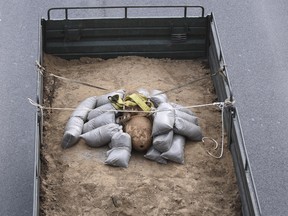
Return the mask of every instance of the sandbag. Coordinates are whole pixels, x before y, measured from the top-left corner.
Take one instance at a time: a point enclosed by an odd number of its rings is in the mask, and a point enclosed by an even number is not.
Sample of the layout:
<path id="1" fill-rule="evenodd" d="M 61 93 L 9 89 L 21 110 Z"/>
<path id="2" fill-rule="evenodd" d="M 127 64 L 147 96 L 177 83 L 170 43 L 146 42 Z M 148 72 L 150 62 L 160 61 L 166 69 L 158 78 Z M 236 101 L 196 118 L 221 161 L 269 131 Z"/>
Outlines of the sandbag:
<path id="1" fill-rule="evenodd" d="M 152 130 L 152 135 L 155 136 L 166 133 L 173 129 L 175 114 L 172 106 L 168 103 L 161 103 L 157 109 L 155 114 L 154 115 L 153 125 Z"/>
<path id="2" fill-rule="evenodd" d="M 90 120 L 104 113 L 108 110 L 116 110 L 110 102 L 106 104 L 105 104 L 90 111 L 88 114 L 87 120 Z M 116 113 L 115 111 L 114 113 Z"/>
<path id="3" fill-rule="evenodd" d="M 108 97 L 111 96 L 118 94 L 120 97 L 121 98 L 123 99 L 125 92 L 124 90 L 119 90 L 112 92 L 98 97 L 97 100 L 96 106 L 99 107 L 105 104 L 110 103 L 110 99 L 109 101 Z"/>
<path id="4" fill-rule="evenodd" d="M 101 115 L 94 118 L 84 124 L 83 129 L 83 133 L 85 133 L 101 126 L 111 123 L 115 123 L 115 116 L 114 112 L 106 112 L 102 114 Z"/>
<path id="5" fill-rule="evenodd" d="M 150 98 L 150 94 L 149 93 L 146 89 L 142 88 L 140 88 L 136 91 L 141 94 L 147 98 Z"/>
<path id="6" fill-rule="evenodd" d="M 194 112 L 187 108 L 186 108 L 181 105 L 174 103 L 169 103 L 173 106 L 172 107 L 183 112 L 187 113 L 187 114 L 195 116 Z"/>
<path id="7" fill-rule="evenodd" d="M 162 103 L 166 103 L 168 102 L 168 98 L 166 94 L 162 93 L 162 91 L 158 90 L 153 90 L 151 93 L 151 100 L 154 104 L 156 108 Z"/>
<path id="8" fill-rule="evenodd" d="M 96 96 L 92 96 L 92 97 L 87 98 L 78 105 L 75 110 L 71 115 L 71 117 L 79 117 L 84 121 L 86 121 L 88 113 L 93 109 L 95 108 L 97 100 L 97 98 Z"/>
<path id="9" fill-rule="evenodd" d="M 153 146 L 156 150 L 160 152 L 160 153 L 165 152 L 169 150 L 172 144 L 173 136 L 173 130 L 170 131 L 170 132 L 153 137 Z"/>
<path id="10" fill-rule="evenodd" d="M 67 123 L 64 131 L 64 135 L 61 144 L 62 148 L 68 148 L 72 146 L 77 143 L 79 139 L 82 132 L 82 130 L 84 122 L 80 117 L 70 117 L 70 118 Z"/>
<path id="11" fill-rule="evenodd" d="M 144 156 L 146 158 L 150 160 L 152 160 L 162 164 L 167 164 L 167 160 L 161 157 L 161 153 L 158 151 L 152 146 L 151 148 L 150 146 L 150 148 Z"/>
<path id="12" fill-rule="evenodd" d="M 175 111 L 175 115 L 176 119 L 178 117 L 186 120 L 187 121 L 188 121 L 194 124 L 199 125 L 198 122 L 198 118 L 196 116 L 189 114 L 186 112 L 184 112 L 181 110 L 176 109 Z"/>
<path id="13" fill-rule="evenodd" d="M 184 151 L 185 141 L 185 137 L 184 137 L 180 135 L 174 134 L 171 148 L 168 151 L 161 154 L 161 157 L 171 161 L 173 161 L 177 163 L 184 164 Z"/>
<path id="14" fill-rule="evenodd" d="M 129 161 L 131 156 L 131 149 L 129 150 L 128 148 L 124 147 L 118 147 L 114 148 L 110 149 L 112 150 L 107 151 L 107 158 L 104 163 L 112 166 L 123 167 L 127 168 L 128 166 Z"/>
<path id="15" fill-rule="evenodd" d="M 81 135 L 80 137 L 84 139 L 87 145 L 88 145 L 91 147 L 99 147 L 103 146 L 107 144 L 111 141 L 112 136 L 117 132 L 122 129 L 122 126 L 119 125 L 114 123 L 112 123 L 99 127 Z"/>
<path id="16" fill-rule="evenodd" d="M 174 131 L 174 133 L 182 135 L 186 137 L 190 140 L 195 141 L 201 141 L 203 136 L 202 135 L 201 128 L 195 124 L 192 123 L 187 121 L 184 119 L 177 117 L 175 119 L 175 125 L 173 129 Z"/>
<path id="17" fill-rule="evenodd" d="M 152 139 L 151 134 L 152 124 L 150 120 L 146 117 L 144 116 L 136 115 L 131 118 L 126 124 L 125 122 L 125 129 L 124 127 L 125 132 L 129 134 L 131 136 L 133 148 L 138 151 L 144 151 L 148 149 L 151 145 L 152 143 Z"/>
<path id="18" fill-rule="evenodd" d="M 126 133 L 121 130 L 120 131 L 115 133 L 112 137 L 111 142 L 110 141 L 109 146 L 110 148 L 125 147 L 131 151 L 132 147 L 132 145 L 131 136 L 127 133 Z"/>

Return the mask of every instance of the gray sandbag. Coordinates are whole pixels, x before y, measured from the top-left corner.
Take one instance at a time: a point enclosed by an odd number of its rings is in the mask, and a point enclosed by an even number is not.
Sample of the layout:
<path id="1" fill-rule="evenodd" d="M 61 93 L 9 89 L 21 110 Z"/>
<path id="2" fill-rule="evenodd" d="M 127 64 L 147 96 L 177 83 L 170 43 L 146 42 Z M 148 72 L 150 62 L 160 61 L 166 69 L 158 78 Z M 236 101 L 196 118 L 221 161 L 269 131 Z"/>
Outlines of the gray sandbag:
<path id="1" fill-rule="evenodd" d="M 113 112 L 106 112 L 102 114 L 101 115 L 94 118 L 84 124 L 83 129 L 83 133 L 85 133 L 94 129 L 110 123 L 115 123 L 115 113 Z"/>
<path id="2" fill-rule="evenodd" d="M 180 135 L 174 134 L 171 148 L 168 151 L 161 154 L 161 157 L 171 161 L 173 161 L 177 163 L 184 164 L 184 151 L 185 141 L 185 137 L 184 137 Z"/>
<path id="3" fill-rule="evenodd" d="M 150 94 L 149 93 L 146 89 L 142 88 L 140 88 L 136 91 L 141 94 L 147 98 L 150 98 Z"/>
<path id="4" fill-rule="evenodd" d="M 129 161 L 131 156 L 131 149 L 124 147 L 115 147 L 108 151 L 107 152 L 107 157 L 104 163 L 112 166 L 123 167 L 127 168 L 128 166 Z"/>
<path id="5" fill-rule="evenodd" d="M 172 106 L 168 103 L 161 103 L 157 109 L 155 114 L 154 115 L 152 131 L 152 136 L 155 136 L 166 133 L 173 129 L 173 127 L 175 119 L 175 113 Z"/>
<path id="6" fill-rule="evenodd" d="M 108 97 L 118 94 L 120 97 L 121 98 L 123 99 L 125 92 L 124 90 L 118 90 L 113 92 L 112 92 L 98 97 L 97 100 L 96 106 L 99 107 L 105 104 L 110 103 L 110 99 L 109 101 Z"/>
<path id="7" fill-rule="evenodd" d="M 195 116 L 194 112 L 189 109 L 184 107 L 181 105 L 175 103 L 171 103 L 172 107 L 176 109 L 186 113 L 190 115 L 191 115 Z"/>
<path id="8" fill-rule="evenodd" d="M 172 144 L 173 136 L 173 130 L 170 131 L 170 132 L 163 134 L 158 135 L 154 137 L 153 138 L 153 147 L 158 151 L 162 153 L 163 152 L 165 152 L 169 150 Z"/>
<path id="9" fill-rule="evenodd" d="M 106 104 L 105 104 L 90 111 L 88 114 L 87 120 L 90 120 L 110 110 L 115 110 L 116 110 L 110 102 Z M 113 111 L 109 111 L 111 112 Z M 115 111 L 114 113 L 116 113 Z"/>
<path id="10" fill-rule="evenodd" d="M 161 157 L 161 153 L 158 151 L 152 146 L 151 148 L 150 146 L 150 148 L 144 156 L 146 158 L 150 160 L 152 160 L 162 164 L 167 164 L 167 160 Z"/>
<path id="11" fill-rule="evenodd" d="M 151 94 L 151 100 L 154 104 L 156 108 L 157 107 L 162 103 L 166 103 L 168 102 L 168 98 L 166 94 L 162 93 L 162 91 L 158 90 L 153 90 Z"/>
<path id="12" fill-rule="evenodd" d="M 87 145 L 88 145 L 91 147 L 99 147 L 103 146 L 107 144 L 111 141 L 112 136 L 117 132 L 122 129 L 122 126 L 119 125 L 114 123 L 112 123 L 99 127 L 81 135 L 80 137 L 84 139 Z"/>
<path id="13" fill-rule="evenodd" d="M 176 117 L 175 120 L 175 125 L 173 129 L 174 131 L 174 133 L 182 135 L 186 137 L 190 140 L 195 141 L 201 141 L 203 136 L 202 135 L 201 128 L 197 125 L 178 117 Z"/>
<path id="14" fill-rule="evenodd" d="M 70 117 L 70 118 L 67 123 L 64 131 L 64 135 L 61 144 L 62 148 L 68 148 L 72 146 L 77 143 L 79 139 L 82 132 L 82 130 L 84 122 L 80 117 Z"/>
<path id="15" fill-rule="evenodd" d="M 75 110 L 71 115 L 71 117 L 79 117 L 84 121 L 86 121 L 87 116 L 90 111 L 95 108 L 97 100 L 97 98 L 96 96 L 92 96 L 92 97 L 87 98 L 80 103 L 76 108 Z"/>
<path id="16" fill-rule="evenodd" d="M 132 145 L 131 136 L 127 133 L 126 133 L 121 130 L 120 131 L 116 133 L 112 136 L 111 141 L 109 144 L 109 146 L 110 148 L 125 147 L 131 151 L 132 147 Z"/>
<path id="17" fill-rule="evenodd" d="M 185 120 L 197 125 L 199 125 L 198 122 L 198 118 L 196 116 L 189 114 L 186 112 L 184 112 L 181 110 L 176 109 L 175 112 L 175 117 L 179 117 L 180 118 L 185 119 Z"/>

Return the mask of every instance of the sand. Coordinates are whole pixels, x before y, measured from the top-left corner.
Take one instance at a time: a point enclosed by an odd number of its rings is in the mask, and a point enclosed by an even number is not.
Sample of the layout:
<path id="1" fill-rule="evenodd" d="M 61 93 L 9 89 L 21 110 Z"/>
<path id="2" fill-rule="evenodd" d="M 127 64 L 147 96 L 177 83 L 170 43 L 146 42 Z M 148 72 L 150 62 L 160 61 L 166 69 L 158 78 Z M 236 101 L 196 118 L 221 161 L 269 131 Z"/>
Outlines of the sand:
<path id="1" fill-rule="evenodd" d="M 174 215 L 241 215 L 241 207 L 238 188 L 230 152 L 225 144 L 224 155 L 222 159 L 215 159 L 207 154 L 206 149 L 211 150 L 213 146 L 211 143 L 204 146 L 202 142 L 187 142 L 185 148 L 185 165 L 170 162 L 166 165 L 162 165 L 144 158 L 142 153 L 133 152 L 128 168 L 117 168 L 104 165 L 108 147 L 96 148 L 89 148 L 83 140 L 69 149 L 63 150 L 60 145 L 65 125 L 72 111 L 65 111 L 53 110 L 44 112 L 44 135 L 41 147 L 41 184 L 40 209 L 41 215 L 95 215 L 99 216 L 114 215 L 124 216 L 133 215 Z M 185 106 L 209 103 L 216 101 L 214 90 L 209 74 L 207 63 L 200 60 L 188 60 L 152 59 L 140 57 L 120 57 L 108 60 L 85 58 L 69 61 L 46 55 L 44 63 L 47 72 L 90 83 L 107 88 L 112 91 L 119 89 L 134 91 L 139 88 L 166 90 L 201 77 L 208 78 L 167 93 L 170 102 L 174 102 Z M 99 95 L 109 92 L 53 78 L 47 76 L 44 80 L 44 105 L 54 107 L 75 107 L 84 99 L 90 96 Z M 198 117 L 204 136 L 209 136 L 221 142 L 221 121 L 219 109 L 213 107 L 192 109 Z"/>

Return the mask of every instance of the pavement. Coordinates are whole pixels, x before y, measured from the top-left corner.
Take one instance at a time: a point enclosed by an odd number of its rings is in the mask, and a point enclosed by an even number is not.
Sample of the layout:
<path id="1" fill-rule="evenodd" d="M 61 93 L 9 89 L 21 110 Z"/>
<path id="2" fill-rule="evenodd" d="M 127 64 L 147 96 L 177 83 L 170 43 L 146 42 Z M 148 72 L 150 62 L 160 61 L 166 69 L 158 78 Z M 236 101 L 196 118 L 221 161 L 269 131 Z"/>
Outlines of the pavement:
<path id="1" fill-rule="evenodd" d="M 286 62 L 288 58 L 287 1 L 283 0 L 274 1 L 270 0 L 241 1 L 231 0 L 216 1 L 210 0 L 203 2 L 198 0 L 193 2 L 181 0 L 176 2 L 171 0 L 150 1 L 146 0 L 141 1 L 99 0 L 74 0 L 52 1 L 13 0 L 9 1 L 0 1 L 0 111 L 0 121 L 2 125 L 0 132 L 0 215 L 32 215 L 33 209 L 33 194 L 35 110 L 27 101 L 28 97 L 35 98 L 36 92 L 36 72 L 34 64 L 39 54 L 38 37 L 40 17 L 46 17 L 47 8 L 66 6 L 160 5 L 203 5 L 206 10 L 206 14 L 212 11 L 215 15 L 231 82 L 241 123 L 246 146 L 261 208 L 262 215 L 273 216 L 288 215 L 288 195 L 287 191 L 288 167 L 288 147 L 287 143 L 288 113 L 288 89 L 287 85 L 288 75 L 286 67 Z"/>

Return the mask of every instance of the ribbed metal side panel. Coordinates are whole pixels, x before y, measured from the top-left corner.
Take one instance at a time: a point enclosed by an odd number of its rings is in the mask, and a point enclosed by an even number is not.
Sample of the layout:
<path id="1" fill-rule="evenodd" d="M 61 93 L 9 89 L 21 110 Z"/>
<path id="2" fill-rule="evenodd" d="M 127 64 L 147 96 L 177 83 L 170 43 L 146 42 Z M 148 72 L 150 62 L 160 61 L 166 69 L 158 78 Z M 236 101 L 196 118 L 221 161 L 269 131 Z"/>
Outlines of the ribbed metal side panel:
<path id="1" fill-rule="evenodd" d="M 198 17 L 196 18 L 153 18 L 121 19 L 67 20 L 42 20 L 43 34 L 43 38 L 45 38 L 44 51 L 45 53 L 57 55 L 67 59 L 83 57 L 83 56 L 109 58 L 119 56 L 135 55 L 158 58 L 167 58 L 184 59 L 206 57 L 207 37 L 207 17 Z"/>
<path id="2" fill-rule="evenodd" d="M 260 208 L 258 204 L 258 199 L 254 183 L 252 174 L 250 168 L 250 164 L 247 155 L 245 145 L 243 139 L 240 121 L 238 116 L 236 107 L 235 106 L 232 114 L 230 109 L 225 109 L 224 118 L 225 128 L 229 138 L 228 142 L 232 156 L 235 170 L 236 174 L 239 191 L 241 197 L 242 209 L 242 214 L 245 216 L 249 216 L 260 215 Z M 212 19 L 211 24 L 211 29 L 209 34 L 209 38 L 208 59 L 211 71 L 211 75 L 218 99 L 218 101 L 225 101 L 227 98 L 230 99 L 232 94 L 230 85 L 227 73 L 228 73 L 226 68 L 224 73 L 222 73 L 223 67 L 225 67 L 225 62 L 222 54 L 221 45 L 218 36 L 216 25 Z"/>

